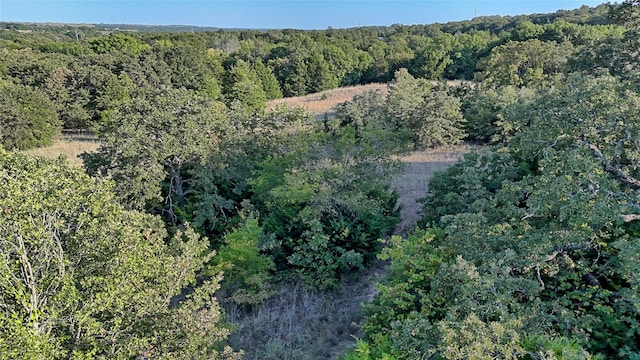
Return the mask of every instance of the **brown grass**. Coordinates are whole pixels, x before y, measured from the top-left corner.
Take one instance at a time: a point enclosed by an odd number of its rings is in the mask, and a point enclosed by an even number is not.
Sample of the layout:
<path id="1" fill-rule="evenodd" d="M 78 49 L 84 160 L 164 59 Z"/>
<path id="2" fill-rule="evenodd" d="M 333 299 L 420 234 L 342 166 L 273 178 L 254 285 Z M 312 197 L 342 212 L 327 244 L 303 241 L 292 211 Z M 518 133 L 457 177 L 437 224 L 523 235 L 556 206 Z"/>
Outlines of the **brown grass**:
<path id="1" fill-rule="evenodd" d="M 354 344 L 354 337 L 363 337 L 359 324 L 362 320 L 361 303 L 371 301 L 378 289 L 374 286 L 386 272 L 384 263 L 379 261 L 366 270 L 350 275 L 342 282 L 340 290 L 314 291 L 307 290 L 297 283 L 288 283 L 282 284 L 276 294 L 259 307 L 251 311 L 226 308 L 228 320 L 240 327 L 230 336 L 230 343 L 235 348 L 245 350 L 244 360 L 296 360 L 337 359 Z"/>
<path id="2" fill-rule="evenodd" d="M 100 145 L 98 139 L 91 133 L 65 133 L 55 140 L 51 146 L 23 151 L 25 154 L 44 157 L 50 159 L 55 159 L 62 155 L 69 160 L 70 165 L 80 167 L 83 165 L 82 160 L 77 156 L 85 152 L 95 152 Z"/>
<path id="3" fill-rule="evenodd" d="M 402 206 L 401 215 L 401 222 L 397 228 L 396 233 L 403 235 L 410 233 L 414 228 L 419 217 L 418 212 L 422 209 L 422 205 L 416 201 L 428 194 L 428 184 L 435 172 L 445 170 L 454 163 L 460 159 L 466 153 L 477 149 L 467 145 L 463 145 L 455 147 L 412 152 L 400 158 L 405 165 L 404 171 L 393 183 L 393 187 L 398 191 L 399 195 L 398 203 Z"/>
<path id="4" fill-rule="evenodd" d="M 365 91 L 379 91 L 384 94 L 388 93 L 387 85 L 382 83 L 372 83 L 374 84 L 360 85 L 340 88 L 312 94 L 304 96 L 277 99 L 269 101 L 267 105 L 267 110 L 272 109 L 281 104 L 286 104 L 292 107 L 300 107 L 304 108 L 312 114 L 316 116 L 333 113 L 333 107 L 341 103 L 352 100 L 353 96 L 361 93 Z"/>

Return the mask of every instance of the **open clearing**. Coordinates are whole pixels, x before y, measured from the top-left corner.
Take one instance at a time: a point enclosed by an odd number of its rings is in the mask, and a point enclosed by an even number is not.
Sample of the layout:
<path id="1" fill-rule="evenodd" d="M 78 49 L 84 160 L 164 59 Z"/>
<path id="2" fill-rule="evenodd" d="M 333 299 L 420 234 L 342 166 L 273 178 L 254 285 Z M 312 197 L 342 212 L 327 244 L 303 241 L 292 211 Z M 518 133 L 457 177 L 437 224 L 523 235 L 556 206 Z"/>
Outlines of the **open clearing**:
<path id="1" fill-rule="evenodd" d="M 405 165 L 404 172 L 396 178 L 392 185 L 399 193 L 398 203 L 402 206 L 401 213 L 401 221 L 395 233 L 405 235 L 412 231 L 418 219 L 418 213 L 422 206 L 417 200 L 427 195 L 428 191 L 428 184 L 436 171 L 440 171 L 445 170 L 454 163 L 462 158 L 464 154 L 474 150 L 476 148 L 466 145 L 462 145 L 456 147 L 436 149 L 421 151 L 416 151 L 402 157 L 400 159 Z"/>
<path id="2" fill-rule="evenodd" d="M 293 107 L 301 107 L 305 109 L 315 116 L 324 116 L 324 114 L 330 115 L 334 114 L 333 107 L 339 104 L 350 100 L 356 95 L 366 91 L 378 91 L 386 95 L 388 92 L 387 84 L 381 83 L 374 83 L 370 84 L 345 87 L 302 96 L 277 99 L 269 101 L 267 105 L 267 110 L 272 109 L 279 105 L 284 104 Z"/>
<path id="3" fill-rule="evenodd" d="M 65 131 L 57 138 L 51 146 L 27 150 L 23 153 L 34 156 L 41 156 L 50 159 L 55 159 L 62 155 L 68 159 L 70 165 L 80 167 L 82 166 L 82 161 L 79 155 L 85 152 L 95 152 L 99 146 L 99 141 L 93 133 L 88 131 L 84 132 L 73 132 Z"/>

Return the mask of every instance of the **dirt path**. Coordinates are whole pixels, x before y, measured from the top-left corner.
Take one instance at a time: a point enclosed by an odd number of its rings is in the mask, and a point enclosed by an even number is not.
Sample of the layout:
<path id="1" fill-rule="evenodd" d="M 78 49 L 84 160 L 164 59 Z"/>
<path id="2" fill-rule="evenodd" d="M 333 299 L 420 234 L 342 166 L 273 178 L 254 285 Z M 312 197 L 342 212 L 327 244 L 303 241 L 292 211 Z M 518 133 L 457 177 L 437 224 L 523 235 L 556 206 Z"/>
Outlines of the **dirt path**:
<path id="1" fill-rule="evenodd" d="M 239 323 L 240 329 L 232 334 L 230 341 L 234 347 L 245 349 L 245 360 L 258 360 L 339 359 L 349 349 L 355 345 L 355 339 L 363 336 L 360 327 L 363 318 L 361 312 L 362 303 L 371 302 L 378 291 L 375 284 L 381 281 L 386 274 L 388 262 L 378 261 L 363 271 L 351 275 L 343 280 L 339 291 L 310 292 L 295 283 L 282 285 L 274 296 L 253 313 L 243 315 L 239 319 L 232 309 L 227 309 L 228 320 Z M 400 235 L 405 235 L 412 230 L 418 217 L 420 205 L 416 200 L 426 195 L 428 183 L 435 171 L 444 170 L 470 149 L 459 148 L 449 151 L 438 150 L 423 152 L 416 152 L 402 158 L 406 165 L 404 173 L 392 184 L 399 192 L 399 201 L 402 206 L 402 222 L 395 232 Z"/>
<path id="2" fill-rule="evenodd" d="M 232 334 L 230 341 L 233 347 L 245 349 L 245 359 L 266 360 L 272 359 L 287 360 L 310 359 L 340 359 L 344 353 L 355 345 L 356 338 L 363 336 L 360 327 L 363 318 L 361 312 L 362 304 L 372 301 L 378 291 L 376 284 L 382 280 L 387 272 L 388 262 L 378 261 L 366 269 L 343 280 L 339 291 L 310 292 L 294 283 L 282 285 L 274 296 L 253 312 L 240 317 L 231 309 L 227 309 L 228 320 L 239 325 L 240 329 Z M 393 186 L 399 193 L 398 203 L 402 206 L 401 222 L 394 233 L 405 236 L 414 229 L 421 205 L 417 200 L 427 195 L 427 186 L 435 172 L 448 168 L 470 149 L 465 147 L 452 149 L 415 152 L 400 159 L 405 163 L 405 172 L 394 181 Z M 335 104 L 349 100 L 357 93 L 367 90 L 377 90 L 386 93 L 386 84 L 371 84 L 366 86 L 341 89 L 295 98 L 276 100 L 269 103 L 268 108 L 272 108 L 281 103 L 304 107 L 316 116 L 332 111 Z"/>

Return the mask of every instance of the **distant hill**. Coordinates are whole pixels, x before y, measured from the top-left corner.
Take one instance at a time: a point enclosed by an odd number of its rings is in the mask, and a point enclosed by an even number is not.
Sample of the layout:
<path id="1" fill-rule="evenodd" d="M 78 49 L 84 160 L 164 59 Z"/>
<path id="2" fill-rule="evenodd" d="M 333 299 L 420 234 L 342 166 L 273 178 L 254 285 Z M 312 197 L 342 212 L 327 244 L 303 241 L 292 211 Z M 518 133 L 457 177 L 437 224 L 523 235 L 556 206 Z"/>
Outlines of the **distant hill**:
<path id="1" fill-rule="evenodd" d="M 0 29 L 15 30 L 50 30 L 55 29 L 57 30 L 64 29 L 91 28 L 100 31 L 121 31 L 144 32 L 207 32 L 223 30 L 230 31 L 256 30 L 261 31 L 260 29 L 226 28 L 196 26 L 188 25 L 155 25 L 133 24 L 106 24 L 104 23 L 96 24 L 76 23 L 78 24 L 47 22 L 43 23 L 25 22 L 0 22 Z"/>

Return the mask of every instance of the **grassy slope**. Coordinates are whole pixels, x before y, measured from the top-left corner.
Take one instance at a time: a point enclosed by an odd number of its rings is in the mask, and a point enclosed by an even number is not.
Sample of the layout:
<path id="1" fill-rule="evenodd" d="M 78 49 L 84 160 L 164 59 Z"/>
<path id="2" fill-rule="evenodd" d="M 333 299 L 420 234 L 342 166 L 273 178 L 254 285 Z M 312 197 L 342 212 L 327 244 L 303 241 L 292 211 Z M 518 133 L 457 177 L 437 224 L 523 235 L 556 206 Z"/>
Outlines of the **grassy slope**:
<path id="1" fill-rule="evenodd" d="M 281 104 L 286 104 L 293 107 L 302 107 L 315 116 L 324 116 L 324 114 L 332 115 L 334 106 L 352 99 L 354 95 L 367 91 L 379 91 L 384 94 L 388 93 L 387 85 L 382 83 L 372 83 L 374 84 L 361 85 L 339 88 L 318 93 L 310 94 L 303 96 L 279 99 L 269 101 L 267 105 L 267 110 L 272 109 Z"/>

